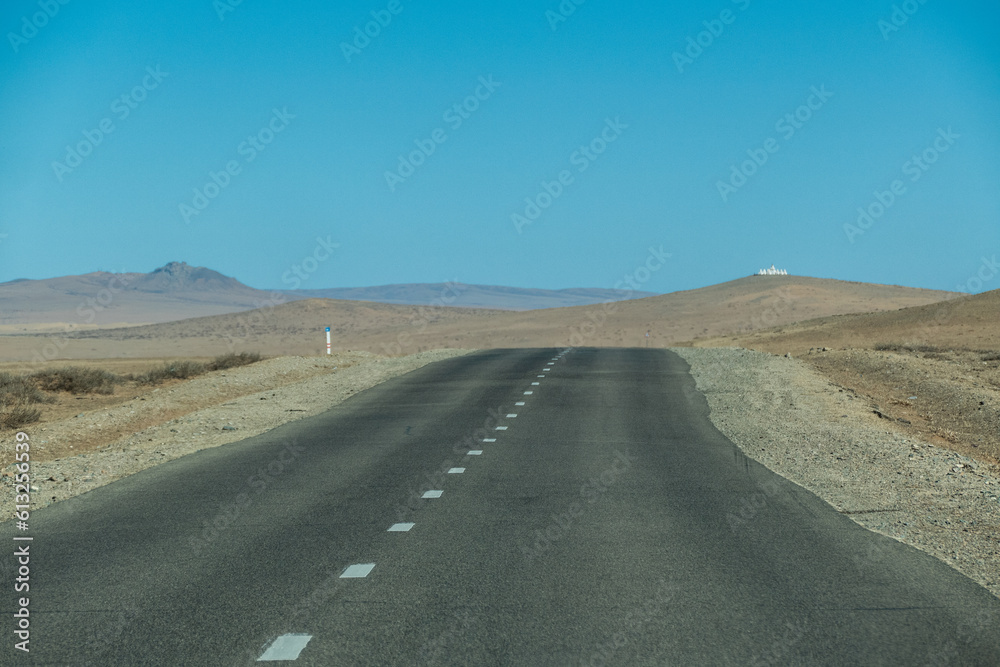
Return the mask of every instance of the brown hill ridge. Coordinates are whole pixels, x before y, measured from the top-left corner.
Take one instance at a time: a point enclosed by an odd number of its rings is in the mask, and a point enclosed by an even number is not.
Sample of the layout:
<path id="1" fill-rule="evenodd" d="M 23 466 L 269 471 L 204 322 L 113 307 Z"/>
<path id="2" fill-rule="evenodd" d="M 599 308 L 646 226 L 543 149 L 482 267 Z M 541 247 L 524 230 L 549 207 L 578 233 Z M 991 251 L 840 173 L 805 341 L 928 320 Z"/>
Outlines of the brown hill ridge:
<path id="1" fill-rule="evenodd" d="M 705 341 L 706 345 L 729 344 L 778 353 L 802 354 L 815 347 L 844 348 L 906 347 L 914 349 L 927 346 L 952 349 L 987 350 L 1000 350 L 1000 289 L 973 295 L 962 295 L 928 304 L 886 313 L 864 313 L 823 317 L 775 329 Z"/>
<path id="2" fill-rule="evenodd" d="M 280 304 L 251 311 L 137 327 L 70 333 L 60 337 L 60 354 L 67 358 L 130 357 L 176 355 L 210 356 L 231 350 L 252 349 L 267 354 L 318 354 L 325 346 L 324 327 L 332 327 L 334 349 L 361 350 L 393 355 L 446 347 L 467 348 L 557 346 L 670 346 L 701 337 L 722 336 L 839 314 L 890 310 L 933 303 L 956 296 L 950 292 L 792 276 L 751 276 L 709 287 L 623 302 L 519 312 L 439 307 L 419 307 L 319 299 Z M 3 341 L 9 359 L 32 359 L 32 352 L 52 341 L 29 337 L 9 337 Z"/>
<path id="3" fill-rule="evenodd" d="M 892 312 L 847 315 L 822 318 L 770 330 L 698 341 L 698 346 L 738 346 L 779 354 L 791 354 L 808 362 L 842 388 L 868 400 L 872 415 L 933 443 L 995 465 L 1000 461 L 1000 328 L 1000 289 Z"/>
<path id="4" fill-rule="evenodd" d="M 102 271 L 80 275 L 38 280 L 19 279 L 0 284 L 0 333 L 64 332 L 70 329 L 86 329 L 169 322 L 184 319 L 243 311 L 312 298 L 328 298 L 409 305 L 435 304 L 467 307 L 523 310 L 597 303 L 653 295 L 649 292 L 627 292 L 609 289 L 579 288 L 553 290 L 446 283 L 387 285 L 366 287 L 299 290 L 259 290 L 209 268 L 191 266 L 183 262 L 171 262 L 149 273 L 111 273 Z"/>

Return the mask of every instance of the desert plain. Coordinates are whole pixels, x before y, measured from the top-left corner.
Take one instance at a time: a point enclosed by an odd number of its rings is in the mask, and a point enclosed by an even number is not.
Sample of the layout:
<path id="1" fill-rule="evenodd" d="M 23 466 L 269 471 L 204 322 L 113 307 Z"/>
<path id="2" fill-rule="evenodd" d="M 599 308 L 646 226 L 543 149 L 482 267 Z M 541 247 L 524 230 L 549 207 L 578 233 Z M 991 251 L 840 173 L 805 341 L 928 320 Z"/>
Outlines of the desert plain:
<path id="1" fill-rule="evenodd" d="M 906 475 L 909 502 L 918 514 L 875 523 L 865 514 L 852 519 L 935 554 L 999 594 L 1000 514 L 1000 289 L 975 295 L 794 276 L 750 276 L 696 290 L 610 301 L 608 293 L 571 296 L 597 302 L 549 308 L 511 310 L 510 303 L 528 304 L 526 295 L 503 293 L 506 308 L 479 308 L 497 293 L 460 285 L 420 286 L 417 299 L 395 288 L 396 303 L 267 295 L 210 272 L 180 268 L 175 275 L 157 278 L 154 288 L 117 295 L 91 322 L 74 316 L 73 302 L 98 307 L 48 285 L 54 296 L 47 301 L 33 284 L 33 301 L 11 309 L 18 285 L 0 285 L 6 309 L 0 322 L 0 372 L 19 377 L 72 367 L 94 369 L 114 375 L 117 381 L 102 391 L 50 391 L 35 421 L 18 426 L 33 437 L 39 498 L 48 505 L 184 454 L 235 441 L 325 410 L 376 383 L 437 360 L 483 348 L 653 347 L 677 349 L 687 360 L 713 408 L 712 422 L 750 456 L 813 491 L 845 513 L 878 505 L 887 485 Z M 174 364 L 210 364 L 221 355 L 262 356 L 255 363 L 147 383 L 136 378 Z M 2 430 L 3 494 L 12 493 L 13 427 Z M 831 427 L 829 452 L 803 434 Z M 532 293 L 530 303 L 558 302 L 565 297 Z M 476 294 L 475 306 L 462 304 L 462 293 Z M 849 472 L 829 473 L 856 457 Z M 331 354 L 325 351 L 325 327 L 331 330 Z M 773 426 L 773 438 L 753 429 Z"/>

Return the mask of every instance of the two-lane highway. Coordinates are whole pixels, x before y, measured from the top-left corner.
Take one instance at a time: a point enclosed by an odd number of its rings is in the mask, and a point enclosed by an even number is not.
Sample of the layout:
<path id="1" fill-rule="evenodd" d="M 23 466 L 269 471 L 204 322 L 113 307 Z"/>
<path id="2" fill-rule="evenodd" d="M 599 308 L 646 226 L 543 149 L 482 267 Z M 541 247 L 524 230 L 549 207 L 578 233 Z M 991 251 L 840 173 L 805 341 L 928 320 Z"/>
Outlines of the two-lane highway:
<path id="1" fill-rule="evenodd" d="M 260 436 L 179 459 L 32 514 L 31 653 L 14 650 L 15 593 L 3 598 L 8 640 L 1 653 L 3 664 L 234 665 L 274 659 L 301 665 L 854 664 L 1000 664 L 1000 599 L 926 554 L 862 529 L 812 495 L 750 460 L 711 426 L 706 405 L 681 358 L 663 349 L 490 350 L 433 364 L 358 394 L 326 414 L 289 424 Z M 0 539 L 13 546 L 14 526 L 0 528 Z"/>

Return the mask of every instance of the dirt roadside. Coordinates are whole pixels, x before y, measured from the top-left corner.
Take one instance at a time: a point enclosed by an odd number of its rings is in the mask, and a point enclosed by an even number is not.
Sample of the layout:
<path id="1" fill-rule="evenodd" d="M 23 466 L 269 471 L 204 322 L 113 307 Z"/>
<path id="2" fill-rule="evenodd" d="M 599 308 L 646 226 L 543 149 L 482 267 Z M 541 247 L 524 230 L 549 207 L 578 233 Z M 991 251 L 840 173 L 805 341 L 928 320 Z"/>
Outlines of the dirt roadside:
<path id="1" fill-rule="evenodd" d="M 750 457 L 810 491 L 864 527 L 916 547 L 945 562 L 1000 596 L 1000 466 L 965 456 L 917 437 L 904 423 L 877 415 L 869 398 L 838 386 L 803 360 L 738 348 L 679 348 L 674 350 L 688 361 L 699 390 L 707 397 L 714 425 Z M 762 491 L 763 508 L 734 507 L 729 519 L 735 530 L 751 525 L 756 511 L 766 511 L 766 495 Z M 873 550 L 865 559 L 880 560 L 886 555 Z"/>
<path id="2" fill-rule="evenodd" d="M 194 452 L 255 436 L 285 423 L 324 412 L 354 394 L 435 361 L 465 354 L 470 350 L 444 349 L 391 358 L 361 352 L 315 357 L 278 357 L 250 365 L 216 372 L 149 391 L 125 401 L 78 413 L 74 416 L 24 427 L 31 444 L 32 509 L 37 509 L 86 492 L 152 466 Z M 14 518 L 14 431 L 3 431 L 0 458 L 4 465 L 0 478 L 0 521 Z"/>

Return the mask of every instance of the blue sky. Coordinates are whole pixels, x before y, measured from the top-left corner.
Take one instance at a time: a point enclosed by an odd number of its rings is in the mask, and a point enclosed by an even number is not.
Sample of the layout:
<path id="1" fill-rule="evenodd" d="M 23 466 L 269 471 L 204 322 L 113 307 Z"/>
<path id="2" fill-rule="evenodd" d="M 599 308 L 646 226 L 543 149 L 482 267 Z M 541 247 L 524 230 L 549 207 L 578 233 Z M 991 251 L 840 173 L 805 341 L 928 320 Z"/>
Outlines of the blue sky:
<path id="1" fill-rule="evenodd" d="M 289 268 L 307 261 L 306 288 L 448 281 L 546 288 L 611 287 L 661 247 L 672 257 L 641 286 L 656 293 L 695 288 L 743 276 L 772 263 L 794 274 L 945 289 L 998 289 L 982 262 L 1000 253 L 1000 6 L 995 2 L 866 2 L 813 3 L 718 0 L 683 3 L 556 2 L 484 3 L 368 0 L 292 5 L 262 0 L 147 2 L 13 1 L 0 14 L 0 281 L 110 270 L 149 271 L 172 260 L 213 268 L 258 288 L 286 288 Z"/>

